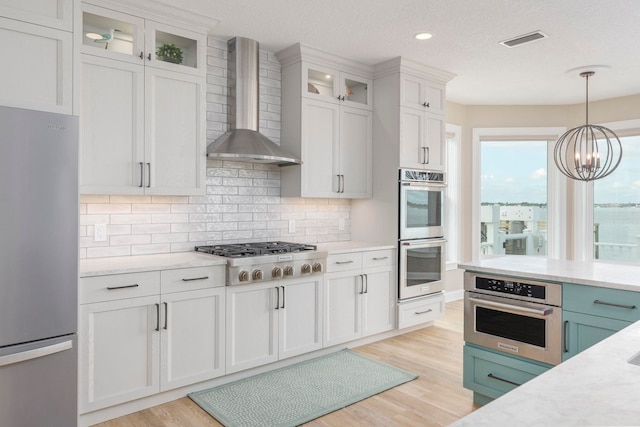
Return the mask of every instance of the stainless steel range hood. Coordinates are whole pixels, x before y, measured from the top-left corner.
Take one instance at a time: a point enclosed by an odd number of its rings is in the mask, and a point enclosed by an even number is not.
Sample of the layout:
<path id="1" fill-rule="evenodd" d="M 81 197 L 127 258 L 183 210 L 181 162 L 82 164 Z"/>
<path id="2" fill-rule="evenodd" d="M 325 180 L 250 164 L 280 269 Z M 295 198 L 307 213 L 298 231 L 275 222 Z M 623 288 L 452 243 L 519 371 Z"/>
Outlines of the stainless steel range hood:
<path id="1" fill-rule="evenodd" d="M 207 158 L 212 159 L 217 159 L 267 163 L 275 163 L 281 166 L 285 166 L 301 164 L 300 160 L 263 135 L 258 132 L 259 120 L 259 45 L 257 41 L 248 38 L 236 37 L 228 41 L 228 56 L 229 70 L 228 77 L 229 87 L 228 100 L 230 111 L 230 130 L 209 144 L 207 148 Z"/>

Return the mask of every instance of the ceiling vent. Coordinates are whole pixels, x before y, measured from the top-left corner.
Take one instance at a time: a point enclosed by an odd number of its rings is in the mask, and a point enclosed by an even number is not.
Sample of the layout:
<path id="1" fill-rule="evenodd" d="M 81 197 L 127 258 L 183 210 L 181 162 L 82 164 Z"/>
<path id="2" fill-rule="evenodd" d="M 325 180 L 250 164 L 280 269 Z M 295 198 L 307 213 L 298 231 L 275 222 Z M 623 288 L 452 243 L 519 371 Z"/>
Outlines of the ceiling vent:
<path id="1" fill-rule="evenodd" d="M 539 31 L 534 32 L 530 33 L 513 38 L 508 40 L 502 41 L 499 43 L 509 48 L 528 43 L 538 40 L 543 39 L 548 37 L 547 35 Z"/>

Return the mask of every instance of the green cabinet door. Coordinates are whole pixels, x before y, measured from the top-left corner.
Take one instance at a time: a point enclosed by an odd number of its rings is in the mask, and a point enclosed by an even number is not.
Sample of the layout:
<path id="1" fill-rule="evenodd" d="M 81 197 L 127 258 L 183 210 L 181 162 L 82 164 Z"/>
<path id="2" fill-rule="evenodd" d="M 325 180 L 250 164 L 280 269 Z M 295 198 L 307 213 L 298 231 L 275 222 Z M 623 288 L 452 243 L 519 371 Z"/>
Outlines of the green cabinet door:
<path id="1" fill-rule="evenodd" d="M 624 328 L 632 323 L 627 321 L 567 311 L 563 311 L 563 317 L 565 330 L 564 332 L 565 340 L 563 356 L 564 361 Z"/>

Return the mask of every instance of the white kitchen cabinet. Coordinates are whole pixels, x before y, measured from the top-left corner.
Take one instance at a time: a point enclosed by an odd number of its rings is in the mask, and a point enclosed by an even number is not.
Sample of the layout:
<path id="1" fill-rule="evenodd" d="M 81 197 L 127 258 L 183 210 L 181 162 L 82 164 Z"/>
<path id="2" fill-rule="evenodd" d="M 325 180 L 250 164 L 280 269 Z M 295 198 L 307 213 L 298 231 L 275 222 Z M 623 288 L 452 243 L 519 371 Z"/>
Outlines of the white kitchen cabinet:
<path id="1" fill-rule="evenodd" d="M 331 255 L 327 259 L 327 273 L 325 277 L 323 345 L 327 347 L 393 329 L 394 325 L 396 292 L 395 288 L 394 259 L 393 250 L 380 250 Z"/>
<path id="2" fill-rule="evenodd" d="M 85 413 L 215 377 L 224 374 L 224 297 L 224 266 L 216 266 L 89 277 L 80 279 L 79 344 L 79 413 Z"/>
<path id="3" fill-rule="evenodd" d="M 0 0 L 0 16 L 66 31 L 71 33 L 73 26 L 73 12 L 74 0 Z"/>
<path id="4" fill-rule="evenodd" d="M 443 171 L 446 166 L 445 153 L 445 123 L 444 116 L 412 108 L 400 107 L 400 167 L 415 169 L 426 169 L 436 171 Z"/>
<path id="5" fill-rule="evenodd" d="M 164 310 L 163 322 L 161 326 L 160 387 L 163 391 L 194 383 L 223 375 L 225 371 L 224 354 L 224 333 L 225 287 L 219 287 L 192 291 L 163 294 L 161 310 Z"/>
<path id="6" fill-rule="evenodd" d="M 66 114 L 72 114 L 72 100 L 73 86 L 72 71 L 73 65 L 72 32 L 7 18 L 0 17 L 0 56 L 3 60 L 3 64 L 0 68 L 0 105 Z M 9 8 L 5 5 L 0 11 L 3 15 Z"/>
<path id="7" fill-rule="evenodd" d="M 276 54 L 282 65 L 282 108 L 283 122 L 281 146 L 302 159 L 302 165 L 283 168 L 281 172 L 281 195 L 290 197 L 369 198 L 372 194 L 372 128 L 373 124 L 371 79 L 366 76 L 367 67 L 325 54 L 297 44 Z M 302 58 L 310 57 L 314 61 L 308 61 Z"/>
<path id="8" fill-rule="evenodd" d="M 400 94 L 401 92 L 400 105 L 402 106 L 430 112 L 434 114 L 444 115 L 445 111 L 445 88 L 444 84 L 434 82 L 430 79 L 410 74 L 402 74 L 400 77 Z"/>
<path id="9" fill-rule="evenodd" d="M 312 276 L 260 284 L 253 284 L 227 287 L 227 317 L 226 372 L 231 373 L 258 366 L 322 348 L 321 318 L 322 276 Z"/>
<path id="10" fill-rule="evenodd" d="M 198 68 L 159 61 L 143 61 L 134 53 L 143 44 L 140 27 L 149 24 L 142 19 L 85 4 L 84 19 L 85 31 L 105 31 L 112 19 L 125 32 L 132 35 L 130 43 L 117 39 L 126 46 L 117 45 L 111 50 L 95 47 L 92 40 L 84 37 L 81 60 L 80 143 L 80 182 L 81 194 L 125 194 L 200 195 L 204 193 L 206 160 L 205 156 L 206 92 L 205 80 Z M 168 34 L 157 29 L 167 29 L 159 24 L 154 24 L 152 34 Z M 129 19 L 128 26 L 124 26 L 121 15 Z M 106 16 L 93 15 L 102 11 Z"/>

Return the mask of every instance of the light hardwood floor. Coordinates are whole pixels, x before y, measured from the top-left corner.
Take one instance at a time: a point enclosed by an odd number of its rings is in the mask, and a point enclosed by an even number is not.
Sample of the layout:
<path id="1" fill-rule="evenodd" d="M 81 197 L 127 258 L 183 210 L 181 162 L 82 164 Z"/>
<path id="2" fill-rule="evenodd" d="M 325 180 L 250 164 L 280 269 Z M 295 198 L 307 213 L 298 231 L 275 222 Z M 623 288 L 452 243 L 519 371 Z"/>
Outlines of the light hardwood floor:
<path id="1" fill-rule="evenodd" d="M 418 374 L 419 378 L 304 424 L 308 427 L 345 426 L 446 426 L 477 408 L 472 399 L 472 392 L 462 387 L 463 301 L 459 300 L 447 304 L 445 316 L 437 321 L 434 327 L 426 328 L 353 349 L 370 357 Z M 186 397 L 181 399 L 96 425 L 100 427 L 183 427 L 190 426 L 205 427 L 221 425 Z"/>

